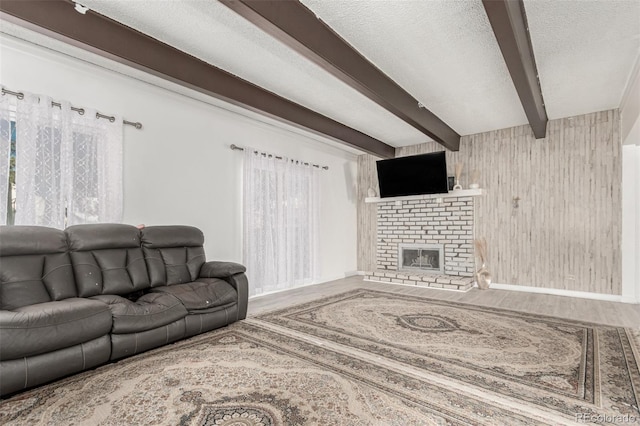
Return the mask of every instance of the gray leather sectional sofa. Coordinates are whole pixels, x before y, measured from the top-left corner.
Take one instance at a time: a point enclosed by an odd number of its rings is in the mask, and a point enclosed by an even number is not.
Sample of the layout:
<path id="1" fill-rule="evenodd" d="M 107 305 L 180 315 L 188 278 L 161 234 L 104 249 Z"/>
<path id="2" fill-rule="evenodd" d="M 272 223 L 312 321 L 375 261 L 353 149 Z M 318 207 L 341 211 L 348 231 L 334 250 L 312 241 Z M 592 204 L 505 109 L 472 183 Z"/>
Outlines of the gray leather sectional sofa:
<path id="1" fill-rule="evenodd" d="M 5 395 L 210 330 L 221 327 L 246 317 L 248 296 L 248 285 L 244 266 L 228 262 L 205 262 L 204 237 L 199 229 L 186 226 L 152 226 L 141 229 L 123 224 L 74 225 L 64 230 L 33 226 L 0 226 L 0 395 Z"/>

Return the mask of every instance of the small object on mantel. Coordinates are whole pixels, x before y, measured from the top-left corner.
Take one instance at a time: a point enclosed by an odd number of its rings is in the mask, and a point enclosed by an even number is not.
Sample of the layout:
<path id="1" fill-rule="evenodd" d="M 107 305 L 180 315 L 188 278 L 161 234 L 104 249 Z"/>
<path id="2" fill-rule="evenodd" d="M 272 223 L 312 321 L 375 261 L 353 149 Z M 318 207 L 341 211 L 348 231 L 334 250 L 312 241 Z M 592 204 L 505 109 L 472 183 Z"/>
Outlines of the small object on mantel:
<path id="1" fill-rule="evenodd" d="M 370 187 L 367 192 L 367 196 L 372 198 L 377 196 L 375 189 L 374 189 Z"/>
<path id="2" fill-rule="evenodd" d="M 456 183 L 453 188 L 454 191 L 462 189 L 462 185 L 460 183 L 460 179 L 463 167 L 463 163 L 456 163 L 455 166 L 455 173 Z"/>

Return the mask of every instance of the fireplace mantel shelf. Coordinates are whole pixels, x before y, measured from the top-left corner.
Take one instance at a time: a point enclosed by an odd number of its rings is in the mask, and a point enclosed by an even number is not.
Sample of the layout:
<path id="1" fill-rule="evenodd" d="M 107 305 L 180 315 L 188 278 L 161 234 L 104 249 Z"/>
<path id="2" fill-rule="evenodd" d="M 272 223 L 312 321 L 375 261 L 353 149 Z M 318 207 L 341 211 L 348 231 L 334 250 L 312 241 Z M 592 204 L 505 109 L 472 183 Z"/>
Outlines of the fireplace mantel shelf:
<path id="1" fill-rule="evenodd" d="M 365 198 L 365 203 L 377 203 L 395 201 L 412 200 L 416 200 L 440 198 L 463 197 L 476 196 L 480 196 L 484 194 L 484 189 L 463 189 L 461 190 L 454 190 L 447 193 L 433 194 L 418 195 L 394 197 L 381 198 L 379 197 L 369 197 Z"/>

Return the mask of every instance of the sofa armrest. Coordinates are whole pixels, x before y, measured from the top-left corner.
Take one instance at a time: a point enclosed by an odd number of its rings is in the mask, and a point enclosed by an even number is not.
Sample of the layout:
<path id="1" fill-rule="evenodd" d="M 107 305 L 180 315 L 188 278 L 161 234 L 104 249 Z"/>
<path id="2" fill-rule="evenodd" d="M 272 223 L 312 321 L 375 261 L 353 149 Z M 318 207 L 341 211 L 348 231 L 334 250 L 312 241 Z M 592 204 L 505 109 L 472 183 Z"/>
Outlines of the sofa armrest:
<path id="1" fill-rule="evenodd" d="M 246 268 L 242 265 L 233 262 L 211 261 L 202 265 L 200 272 L 200 278 L 217 278 L 225 280 L 236 289 L 238 298 L 237 302 L 238 306 L 238 320 L 246 318 L 248 303 L 248 281 L 245 274 Z"/>
<path id="2" fill-rule="evenodd" d="M 203 264 L 200 270 L 199 278 L 225 278 L 230 277 L 234 275 L 246 272 L 246 268 L 242 265 L 237 263 L 231 262 L 215 261 L 211 261 Z"/>

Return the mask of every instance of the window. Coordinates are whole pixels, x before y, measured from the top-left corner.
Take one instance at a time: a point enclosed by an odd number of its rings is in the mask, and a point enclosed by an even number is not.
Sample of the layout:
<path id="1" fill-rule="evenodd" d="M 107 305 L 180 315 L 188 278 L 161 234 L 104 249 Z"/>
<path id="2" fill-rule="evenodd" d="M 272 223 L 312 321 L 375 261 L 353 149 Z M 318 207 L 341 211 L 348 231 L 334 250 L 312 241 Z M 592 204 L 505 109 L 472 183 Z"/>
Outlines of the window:
<path id="1" fill-rule="evenodd" d="M 318 277 L 318 216 L 320 185 L 319 170 L 313 167 L 297 164 L 289 160 L 254 154 L 254 150 L 246 147 L 244 159 L 244 238 L 243 242 L 244 262 L 248 272 L 250 285 L 249 292 L 250 296 L 291 288 L 312 283 Z"/>
<path id="2" fill-rule="evenodd" d="M 95 111 L 87 110 L 82 114 L 72 110 L 67 101 L 53 105 L 49 98 L 26 94 L 22 100 L 11 96 L 2 96 L 0 103 L 0 196 L 7 200 L 0 209 L 0 219 L 3 223 L 21 225 L 40 225 L 61 228 L 79 223 L 120 222 L 122 214 L 122 120 L 97 119 Z"/>

